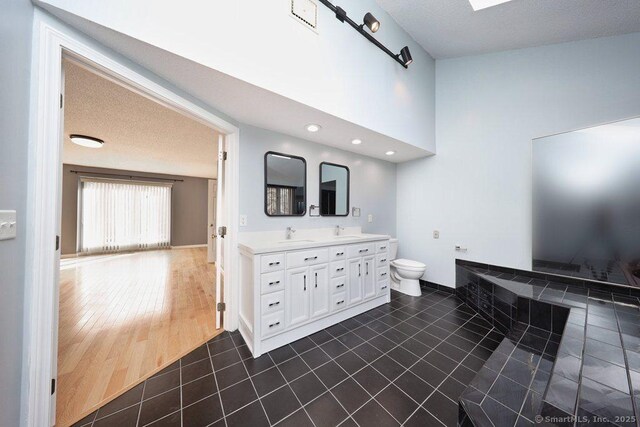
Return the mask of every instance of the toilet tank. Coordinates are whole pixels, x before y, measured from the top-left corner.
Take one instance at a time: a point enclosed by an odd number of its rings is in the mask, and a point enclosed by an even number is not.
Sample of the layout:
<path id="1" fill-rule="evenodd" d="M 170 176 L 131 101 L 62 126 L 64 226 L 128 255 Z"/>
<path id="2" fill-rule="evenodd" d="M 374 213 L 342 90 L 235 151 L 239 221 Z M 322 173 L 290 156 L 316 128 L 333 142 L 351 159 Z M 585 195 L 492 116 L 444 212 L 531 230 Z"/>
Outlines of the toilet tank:
<path id="1" fill-rule="evenodd" d="M 390 260 L 395 260 L 397 257 L 398 243 L 398 239 L 394 238 L 390 238 L 390 249 L 389 256 Z"/>

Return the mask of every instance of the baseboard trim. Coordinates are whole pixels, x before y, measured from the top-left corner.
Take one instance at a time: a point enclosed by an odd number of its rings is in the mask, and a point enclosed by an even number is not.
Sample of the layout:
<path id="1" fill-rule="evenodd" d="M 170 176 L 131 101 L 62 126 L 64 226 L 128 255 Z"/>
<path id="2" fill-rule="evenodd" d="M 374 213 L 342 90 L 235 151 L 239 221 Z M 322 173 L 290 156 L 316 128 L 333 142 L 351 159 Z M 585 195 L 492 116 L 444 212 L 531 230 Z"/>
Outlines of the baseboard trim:
<path id="1" fill-rule="evenodd" d="M 171 249 L 181 249 L 192 248 L 196 248 L 207 247 L 207 244 L 198 244 L 196 245 L 187 245 L 171 246 Z"/>
<path id="2" fill-rule="evenodd" d="M 79 254 L 75 253 L 71 254 L 64 254 L 60 256 L 60 259 L 66 259 L 79 257 Z"/>
<path id="3" fill-rule="evenodd" d="M 423 280 L 420 280 L 420 284 L 422 288 L 434 289 L 440 291 L 448 293 L 453 294 L 456 292 L 456 288 L 437 284 L 435 283 Z"/>

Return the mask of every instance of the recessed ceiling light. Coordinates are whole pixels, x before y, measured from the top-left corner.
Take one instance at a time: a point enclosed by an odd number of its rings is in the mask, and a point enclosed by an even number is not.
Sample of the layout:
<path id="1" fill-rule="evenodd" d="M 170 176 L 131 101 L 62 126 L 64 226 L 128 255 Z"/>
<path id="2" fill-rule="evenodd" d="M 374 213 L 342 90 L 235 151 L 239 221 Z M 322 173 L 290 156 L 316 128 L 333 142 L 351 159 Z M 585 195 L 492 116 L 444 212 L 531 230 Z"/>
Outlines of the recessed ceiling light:
<path id="1" fill-rule="evenodd" d="M 395 151 L 387 151 L 385 154 L 389 156 L 394 155 L 395 153 Z"/>
<path id="2" fill-rule="evenodd" d="M 306 126 L 306 130 L 313 133 L 318 132 L 321 128 L 321 126 L 316 124 L 309 124 Z"/>
<path id="3" fill-rule="evenodd" d="M 69 136 L 73 143 L 83 147 L 92 148 L 101 148 L 105 142 L 100 139 L 88 136 L 82 135 L 73 134 Z"/>
<path id="4" fill-rule="evenodd" d="M 362 140 L 356 138 L 351 141 L 352 144 L 357 145 L 361 144 L 362 142 Z"/>
<path id="5" fill-rule="evenodd" d="M 470 3 L 475 12 L 476 11 L 484 9 L 491 7 L 511 1 L 512 0 L 469 0 Z"/>

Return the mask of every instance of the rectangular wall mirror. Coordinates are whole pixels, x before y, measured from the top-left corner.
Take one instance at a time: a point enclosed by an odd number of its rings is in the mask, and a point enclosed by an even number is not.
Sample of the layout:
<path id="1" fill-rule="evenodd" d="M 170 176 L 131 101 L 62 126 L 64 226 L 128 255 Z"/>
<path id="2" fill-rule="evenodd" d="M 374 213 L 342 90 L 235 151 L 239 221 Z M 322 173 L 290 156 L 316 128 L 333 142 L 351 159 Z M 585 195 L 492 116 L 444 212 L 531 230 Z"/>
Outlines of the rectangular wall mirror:
<path id="1" fill-rule="evenodd" d="M 533 270 L 636 287 L 640 286 L 640 120 L 638 118 L 537 139 L 533 141 Z"/>
<path id="2" fill-rule="evenodd" d="M 266 152 L 265 157 L 265 213 L 269 216 L 304 216 L 306 212 L 306 162 L 305 158 L 274 152 Z"/>
<path id="3" fill-rule="evenodd" d="M 349 213 L 349 201 L 350 173 L 349 169 L 345 166 L 324 162 L 320 163 L 320 212 L 322 216 L 347 216 Z"/>

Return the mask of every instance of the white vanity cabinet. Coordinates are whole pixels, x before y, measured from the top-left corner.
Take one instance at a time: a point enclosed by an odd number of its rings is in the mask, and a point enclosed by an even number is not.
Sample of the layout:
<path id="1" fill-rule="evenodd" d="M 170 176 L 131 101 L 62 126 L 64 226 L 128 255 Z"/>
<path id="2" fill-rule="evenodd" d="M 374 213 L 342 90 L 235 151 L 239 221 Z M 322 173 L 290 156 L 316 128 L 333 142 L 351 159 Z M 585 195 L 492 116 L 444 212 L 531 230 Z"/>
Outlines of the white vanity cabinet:
<path id="1" fill-rule="evenodd" d="M 291 241 L 291 249 L 281 242 L 286 247 L 279 251 L 275 248 L 253 248 L 246 244 L 240 246 L 240 273 L 241 279 L 239 329 L 255 357 L 390 301 L 388 250 L 388 236 L 363 235 L 352 239 L 329 239 L 304 245 Z"/>

